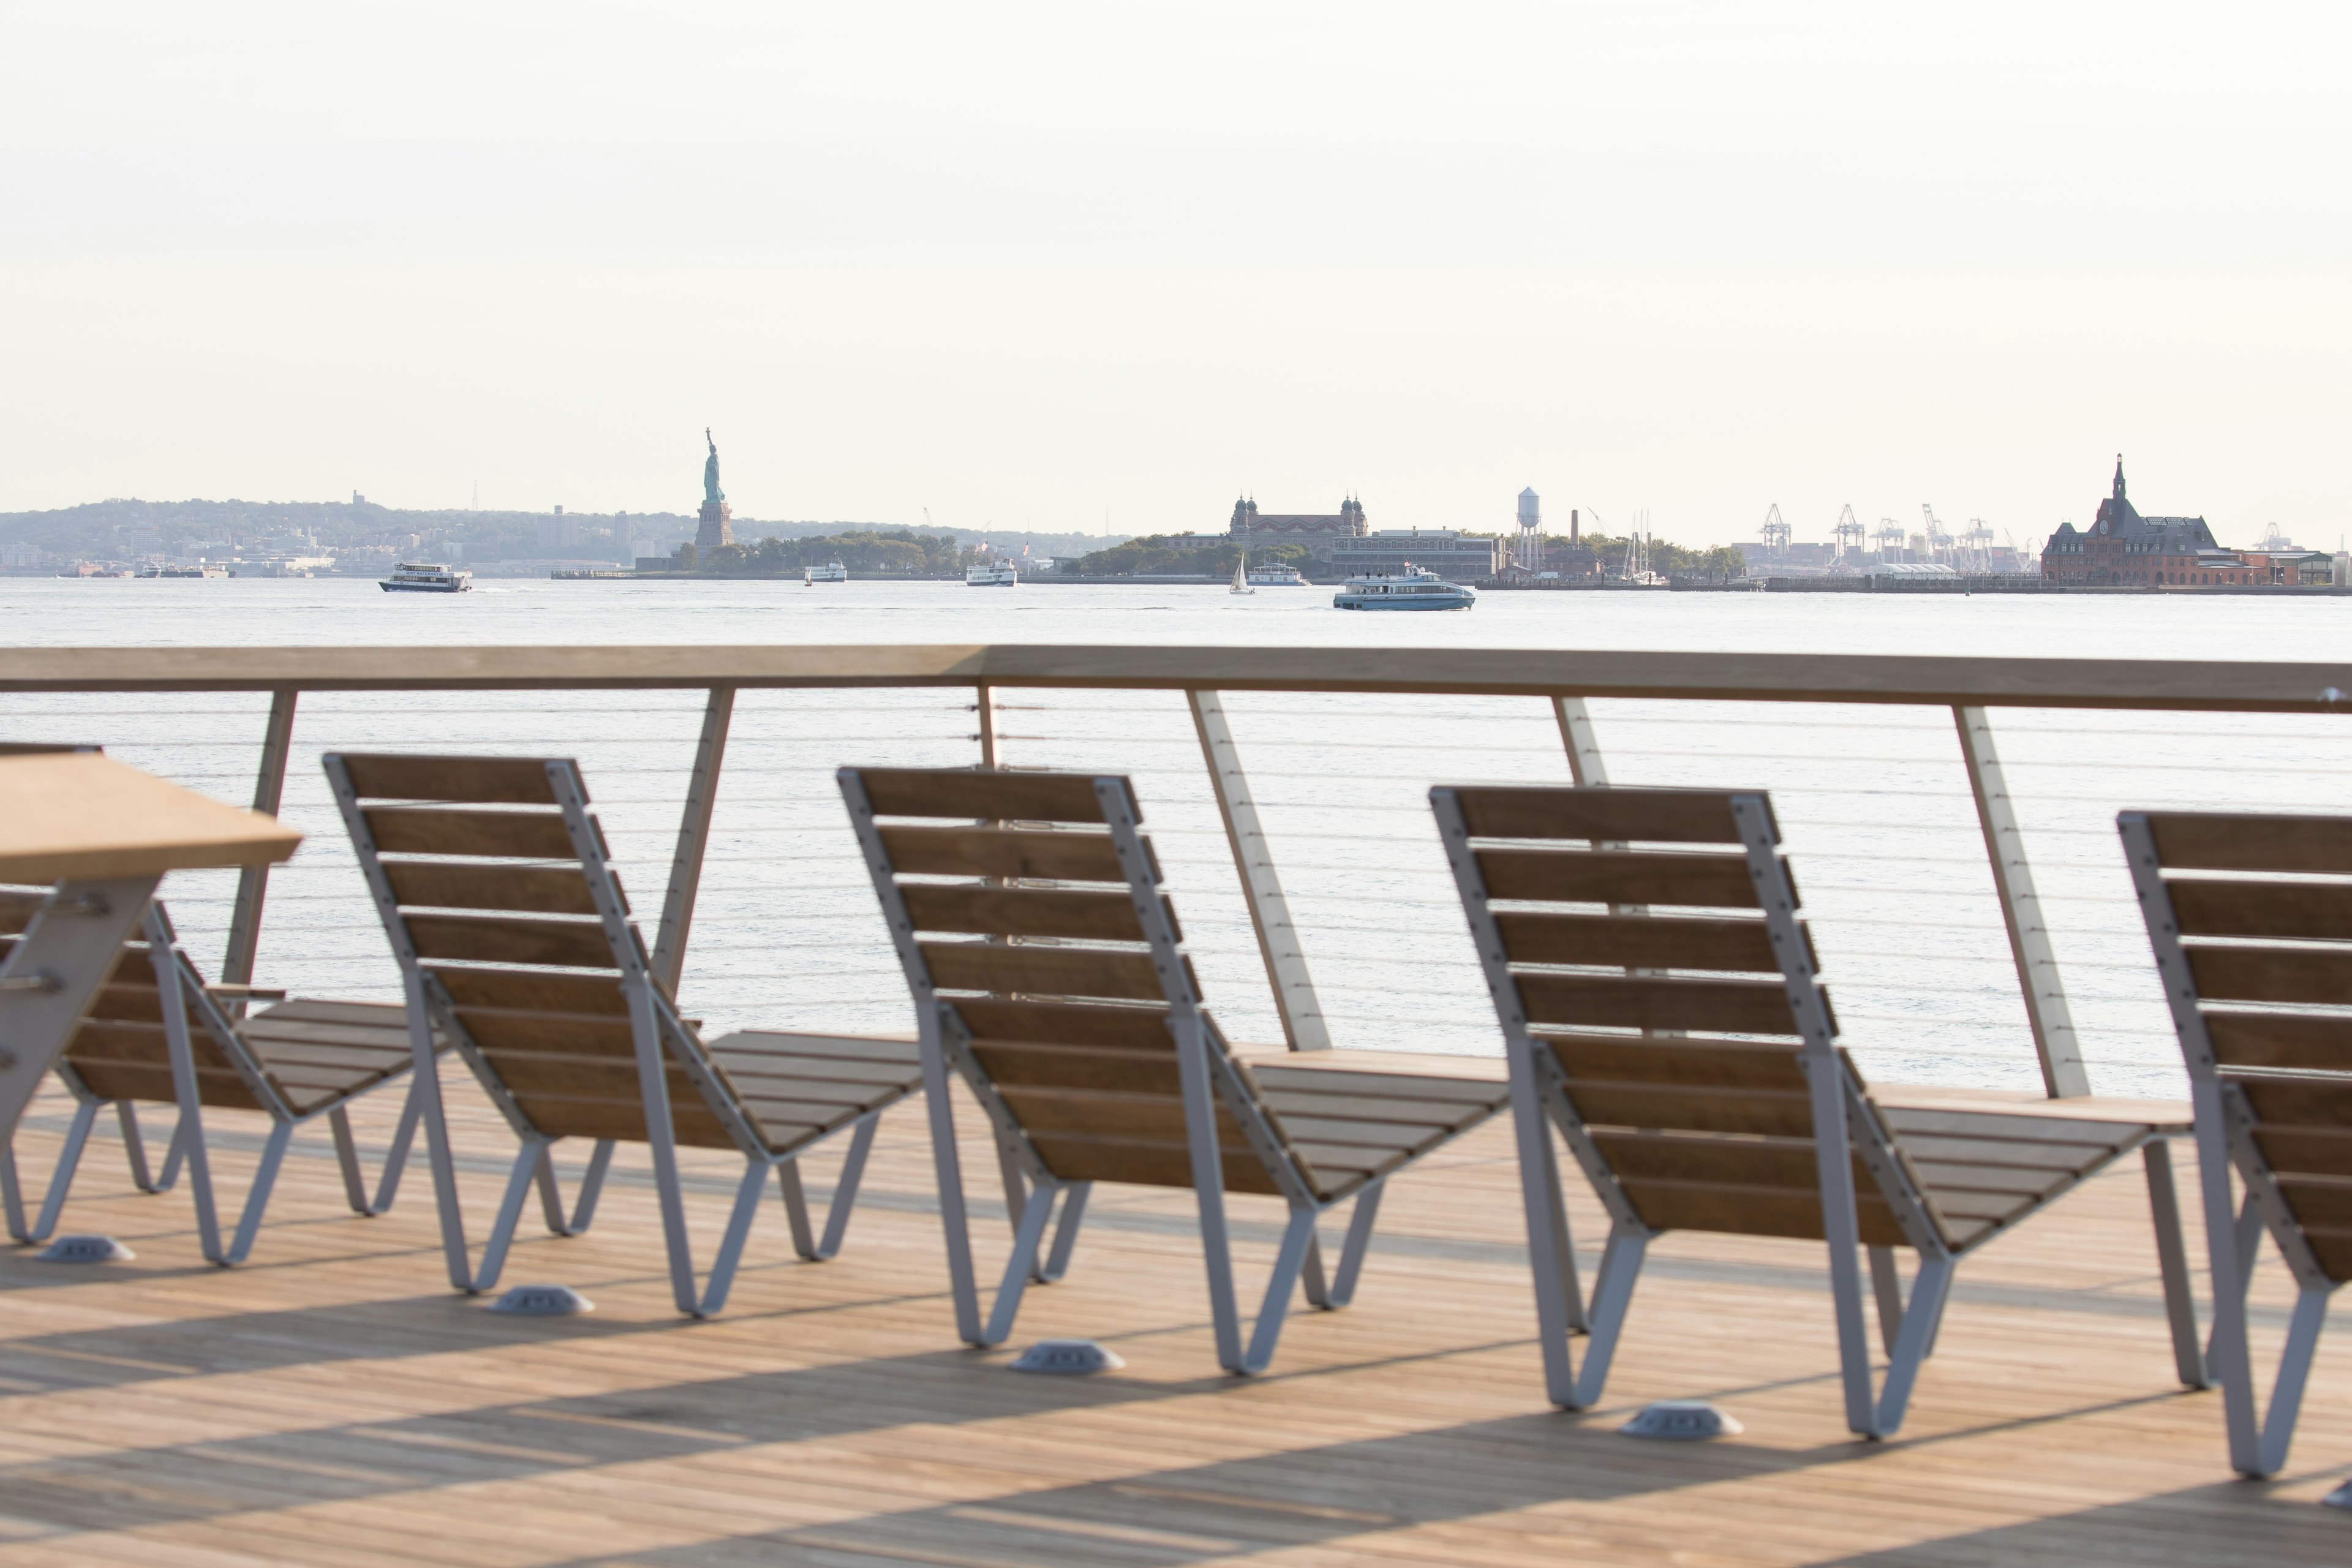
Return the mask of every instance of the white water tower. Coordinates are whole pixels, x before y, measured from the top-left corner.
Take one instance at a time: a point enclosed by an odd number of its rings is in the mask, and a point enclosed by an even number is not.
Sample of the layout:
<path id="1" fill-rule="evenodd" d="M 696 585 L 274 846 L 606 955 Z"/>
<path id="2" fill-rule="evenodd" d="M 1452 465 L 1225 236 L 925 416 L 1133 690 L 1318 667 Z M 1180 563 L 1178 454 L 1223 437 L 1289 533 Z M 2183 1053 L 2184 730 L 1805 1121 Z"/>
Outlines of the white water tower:
<path id="1" fill-rule="evenodd" d="M 1518 497 L 1517 514 L 1518 535 L 1515 559 L 1521 567 L 1531 571 L 1540 569 L 1541 552 L 1539 497 L 1531 488 L 1523 489 Z"/>

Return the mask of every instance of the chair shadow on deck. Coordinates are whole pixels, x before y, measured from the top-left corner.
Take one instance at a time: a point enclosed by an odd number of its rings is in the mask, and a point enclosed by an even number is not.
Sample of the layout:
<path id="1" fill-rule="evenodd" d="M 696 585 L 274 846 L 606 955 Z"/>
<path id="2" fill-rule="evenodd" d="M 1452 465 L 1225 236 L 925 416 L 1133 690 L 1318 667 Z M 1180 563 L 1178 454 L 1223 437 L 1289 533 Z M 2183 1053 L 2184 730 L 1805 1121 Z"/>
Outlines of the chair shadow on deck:
<path id="1" fill-rule="evenodd" d="M 2233 1479 L 2119 1503 L 1827 1560 L 1819 1568 L 1945 1568 L 1970 1564 L 2096 1564 L 2312 1563 L 2341 1562 L 2347 1549 L 2343 1514 L 2297 1498 L 2282 1497 L 2280 1485 Z"/>
<path id="2" fill-rule="evenodd" d="M 1197 1394 L 1231 1382 L 1216 1375 L 1174 1384 L 1018 1378 L 959 1349 L 597 1394 L 519 1402 L 441 1414 L 141 1447 L 0 1468 L 0 1515 L 16 1541 L 118 1531 L 247 1512 L 392 1496 L 618 1465 L 640 1465 L 748 1446 L 814 1442 L 901 1426 L 942 1426 Z M 661 1332 L 693 1331 L 667 1320 L 651 1327 Z"/>
<path id="3" fill-rule="evenodd" d="M 1304 1548 L 1345 1551 L 1347 1543 L 1429 1526 L 1455 1525 L 1570 1505 L 1571 1511 L 1515 1519 L 1506 1527 L 1529 1560 L 1575 1561 L 1593 1538 L 1594 1516 L 1571 1510 L 1684 1490 L 1793 1477 L 1825 1465 L 1879 1462 L 1912 1446 L 1842 1440 L 1804 1450 L 1739 1444 L 1675 1445 L 1633 1442 L 1616 1436 L 1620 1409 L 1590 1418 L 1558 1411 L 1120 1477 L 646 1551 L 567 1558 L 549 1568 L 732 1568 L 784 1562 L 1120 1564 L 1120 1568 L 1181 1568 Z M 2146 1561 L 2148 1531 L 2213 1549 L 2166 1561 L 2327 1561 L 2342 1532 L 2316 1509 L 2234 1507 L 2231 1483 L 1840 1562 L 1874 1565 Z M 1449 1540 L 1381 1542 L 1381 1559 L 1498 1561 L 1494 1552 Z M 1705 1556 L 1706 1526 L 1673 1533 Z M 2095 1545 L 2109 1556 L 2082 1556 L 2076 1545 Z M 2264 1556 L 2267 1543 L 2297 1556 Z"/>

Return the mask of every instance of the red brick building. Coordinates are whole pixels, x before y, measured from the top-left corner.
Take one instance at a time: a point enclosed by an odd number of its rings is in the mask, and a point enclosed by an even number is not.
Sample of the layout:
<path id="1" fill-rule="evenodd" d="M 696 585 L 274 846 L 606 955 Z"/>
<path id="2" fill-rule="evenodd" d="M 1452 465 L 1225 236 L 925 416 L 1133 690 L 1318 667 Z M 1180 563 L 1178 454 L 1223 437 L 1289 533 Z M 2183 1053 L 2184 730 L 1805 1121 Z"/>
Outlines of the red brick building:
<path id="1" fill-rule="evenodd" d="M 2071 523 L 2062 523 L 2042 553 L 2042 575 L 2046 580 L 2087 585 L 2194 586 L 2274 583 L 2282 580 L 2267 558 L 2256 564 L 2239 552 L 2221 548 L 2202 517 L 2143 517 L 2126 499 L 2125 477 L 2119 455 L 2110 497 L 2101 502 L 2090 529 L 2078 532 Z M 2283 577 L 2290 583 L 2296 580 L 2291 569 Z"/>

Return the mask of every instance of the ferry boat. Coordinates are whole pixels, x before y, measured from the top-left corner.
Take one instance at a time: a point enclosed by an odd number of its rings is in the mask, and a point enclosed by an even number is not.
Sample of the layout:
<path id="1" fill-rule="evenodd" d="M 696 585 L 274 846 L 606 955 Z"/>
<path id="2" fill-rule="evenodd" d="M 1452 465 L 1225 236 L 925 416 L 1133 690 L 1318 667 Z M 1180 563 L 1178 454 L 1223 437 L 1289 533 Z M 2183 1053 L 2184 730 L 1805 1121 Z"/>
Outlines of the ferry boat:
<path id="1" fill-rule="evenodd" d="M 445 563 L 397 563 L 392 575 L 378 584 L 385 592 L 460 593 L 470 590 L 470 572 L 461 568 L 454 570 Z"/>
<path id="2" fill-rule="evenodd" d="M 1307 586 L 1306 579 L 1293 567 L 1280 563 L 1249 568 L 1246 574 L 1246 583 L 1253 587 L 1277 586 Z"/>
<path id="3" fill-rule="evenodd" d="M 973 566 L 968 570 L 965 581 L 968 586 L 1015 586 L 1019 580 L 1017 567 L 1010 561 L 1001 560 Z"/>
<path id="4" fill-rule="evenodd" d="M 1370 574 L 1348 578 L 1333 601 L 1335 608 L 1360 610 L 1429 611 L 1471 608 L 1475 603 L 1475 594 L 1471 589 L 1449 583 L 1426 569 L 1406 564 L 1400 573 Z"/>
<path id="5" fill-rule="evenodd" d="M 845 583 L 849 580 L 845 566 L 838 561 L 821 565 L 804 568 L 804 585 L 814 585 L 820 583 Z"/>

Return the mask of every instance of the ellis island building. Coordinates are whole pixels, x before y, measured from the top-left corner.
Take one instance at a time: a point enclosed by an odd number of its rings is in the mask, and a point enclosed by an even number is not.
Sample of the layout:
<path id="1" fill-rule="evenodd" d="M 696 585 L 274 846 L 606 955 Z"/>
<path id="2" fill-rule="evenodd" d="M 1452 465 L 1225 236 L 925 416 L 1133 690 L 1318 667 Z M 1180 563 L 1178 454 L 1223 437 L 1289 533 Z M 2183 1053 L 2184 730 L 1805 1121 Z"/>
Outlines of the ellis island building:
<path id="1" fill-rule="evenodd" d="M 1491 578 L 1497 571 L 1497 547 L 1495 539 L 1472 537 L 1453 530 L 1370 530 L 1362 502 L 1352 497 L 1344 499 L 1337 514 L 1261 514 L 1253 498 L 1242 497 L 1235 501 L 1228 533 L 1249 549 L 1285 543 L 1306 545 L 1311 559 L 1341 574 L 1400 571 L 1407 564 L 1423 567 L 1450 580 Z"/>

